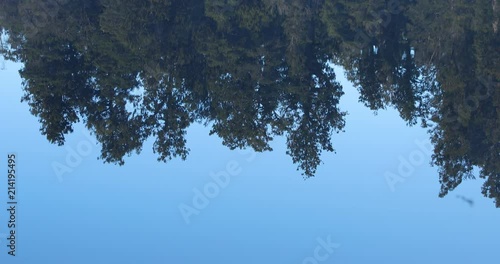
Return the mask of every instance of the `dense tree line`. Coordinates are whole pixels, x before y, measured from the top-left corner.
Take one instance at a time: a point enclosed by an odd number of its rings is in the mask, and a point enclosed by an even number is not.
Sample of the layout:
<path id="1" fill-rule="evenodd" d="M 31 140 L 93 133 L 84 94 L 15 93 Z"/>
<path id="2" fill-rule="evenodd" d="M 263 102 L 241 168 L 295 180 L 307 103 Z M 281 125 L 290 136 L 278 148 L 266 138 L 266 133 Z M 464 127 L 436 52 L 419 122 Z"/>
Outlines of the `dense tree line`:
<path id="1" fill-rule="evenodd" d="M 149 137 L 155 137 L 154 150 L 161 161 L 187 157 L 186 130 L 195 121 L 212 127 L 210 133 L 220 137 L 230 149 L 251 147 L 257 151 L 271 151 L 269 143 L 275 136 L 284 135 L 287 140 L 287 153 L 307 178 L 314 175 L 323 151 L 334 151 L 331 135 L 343 131 L 346 114 L 337 106 L 343 93 L 330 64 L 342 65 L 360 93 L 360 102 L 375 111 L 394 106 L 409 126 L 419 124 L 428 128 L 435 148 L 433 162 L 439 169 L 442 197 L 466 179 L 475 177 L 472 169 L 479 168 L 479 177 L 486 179 L 482 192 L 500 207 L 500 65 L 498 23 L 499 12 L 495 1 L 485 0 L 408 1 L 388 0 L 251 0 L 194 0 L 136 1 L 114 0 L 42 0 L 2 0 L 0 4 L 0 27 L 9 38 L 2 46 L 2 55 L 8 59 L 23 62 L 24 66 L 20 73 L 24 81 L 24 101 L 28 103 L 33 114 L 39 118 L 42 132 L 50 142 L 61 145 L 76 122 L 83 121 L 102 145 L 101 158 L 107 162 L 123 164 L 125 156 L 141 151 L 143 142 Z"/>

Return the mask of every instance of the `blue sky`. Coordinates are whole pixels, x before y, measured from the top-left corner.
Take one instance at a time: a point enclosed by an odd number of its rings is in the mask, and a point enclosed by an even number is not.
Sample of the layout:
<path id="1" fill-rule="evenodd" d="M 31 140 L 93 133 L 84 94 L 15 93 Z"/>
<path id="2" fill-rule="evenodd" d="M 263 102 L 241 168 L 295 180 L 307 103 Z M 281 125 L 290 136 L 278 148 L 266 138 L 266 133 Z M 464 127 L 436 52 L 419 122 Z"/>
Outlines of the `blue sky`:
<path id="1" fill-rule="evenodd" d="M 491 201 L 480 194 L 482 180 L 466 181 L 445 199 L 438 198 L 439 187 L 437 169 L 429 165 L 430 155 L 418 147 L 415 141 L 429 142 L 427 132 L 419 127 L 407 127 L 394 110 L 381 111 L 376 115 L 357 101 L 357 92 L 338 69 L 338 77 L 346 92 L 341 102 L 342 110 L 348 111 L 346 132 L 332 137 L 337 154 L 324 153 L 316 177 L 305 181 L 285 153 L 285 138 L 276 138 L 272 145 L 274 152 L 231 151 L 222 145 L 219 138 L 208 135 L 209 129 L 195 124 L 189 129 L 188 142 L 191 152 L 186 161 L 175 160 L 167 164 L 157 162 L 152 150 L 152 141 L 147 141 L 141 155 L 134 155 L 126 159 L 126 164 L 121 167 L 97 160 L 100 148 L 79 123 L 63 147 L 49 144 L 39 131 L 39 122 L 30 113 L 26 103 L 20 103 L 22 92 L 18 70 L 20 65 L 7 62 L 0 74 L 2 94 L 0 101 L 1 142 L 0 146 L 1 162 L 5 167 L 7 153 L 14 152 L 18 155 L 17 257 L 8 256 L 6 235 L 1 236 L 0 263 L 258 263 L 453 263 L 490 262 L 498 259 L 498 245 L 500 212 Z M 0 182 L 0 202 L 7 208 L 7 175 Z M 0 233 L 7 234 L 7 212 L 0 214 Z M 403 179 L 391 188 L 386 179 L 389 172 Z M 222 187 L 211 175 L 223 172 L 229 175 Z M 397 170 L 403 159 L 409 163 L 405 177 Z M 458 194 L 474 200 L 474 208 L 457 198 Z M 191 214 L 181 213 L 180 208 L 189 208 Z M 200 198 L 198 192 L 211 197 Z"/>

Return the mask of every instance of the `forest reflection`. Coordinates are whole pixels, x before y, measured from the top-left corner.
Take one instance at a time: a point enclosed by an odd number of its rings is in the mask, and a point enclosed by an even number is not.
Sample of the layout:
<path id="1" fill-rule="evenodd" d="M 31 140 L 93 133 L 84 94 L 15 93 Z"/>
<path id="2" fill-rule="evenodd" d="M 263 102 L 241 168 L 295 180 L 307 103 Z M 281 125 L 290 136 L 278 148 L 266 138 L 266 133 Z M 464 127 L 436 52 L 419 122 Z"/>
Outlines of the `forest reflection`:
<path id="1" fill-rule="evenodd" d="M 106 162 L 124 164 L 124 156 L 140 152 L 145 139 L 155 137 L 154 150 L 160 161 L 187 157 L 186 130 L 195 121 L 211 127 L 210 133 L 219 136 L 228 148 L 252 148 L 257 151 L 270 151 L 269 142 L 276 136 L 286 136 L 287 152 L 306 178 L 314 175 L 323 151 L 334 151 L 332 135 L 343 131 L 346 114 L 338 107 L 343 91 L 331 66 L 335 64 L 343 67 L 360 93 L 359 101 L 374 111 L 394 107 L 409 125 L 420 125 L 428 129 L 434 146 L 432 161 L 439 169 L 442 196 L 457 187 L 464 179 L 478 177 L 486 179 L 481 192 L 500 206 L 500 63 L 498 24 L 499 14 L 497 0 L 446 0 L 442 1 L 352 0 L 252 0 L 164 0 L 47 0 L 39 1 L 24 0 L 20 1 L 0 1 L 0 26 L 3 31 L 2 54 L 6 59 L 22 62 L 24 66 L 20 72 L 25 93 L 23 101 L 29 104 L 31 113 L 39 118 L 42 133 L 50 142 L 62 145 L 76 122 L 82 121 L 102 145 L 101 158 Z"/>

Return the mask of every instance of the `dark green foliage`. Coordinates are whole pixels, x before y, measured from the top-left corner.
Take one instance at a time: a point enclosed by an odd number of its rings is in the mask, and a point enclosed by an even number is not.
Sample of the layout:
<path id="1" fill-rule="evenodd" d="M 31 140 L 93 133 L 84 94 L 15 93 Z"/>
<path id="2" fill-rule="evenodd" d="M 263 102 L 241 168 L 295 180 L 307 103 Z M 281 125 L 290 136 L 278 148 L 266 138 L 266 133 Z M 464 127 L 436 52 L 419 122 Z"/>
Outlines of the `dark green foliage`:
<path id="1" fill-rule="evenodd" d="M 200 122 L 211 126 L 210 134 L 218 135 L 229 149 L 250 147 L 257 151 L 271 151 L 269 143 L 277 134 L 286 136 L 289 155 L 306 177 L 314 176 L 323 151 L 334 151 L 331 136 L 343 130 L 345 114 L 337 107 L 343 92 L 330 63 L 341 65 L 360 93 L 359 101 L 374 111 L 393 106 L 410 126 L 420 122 L 428 128 L 435 148 L 433 162 L 439 169 L 442 197 L 457 187 L 464 179 L 473 178 L 478 168 L 480 177 L 486 179 L 482 192 L 500 205 L 500 87 L 498 8 L 488 0 L 471 1 L 321 0 L 302 1 L 296 0 L 203 0 L 134 1 L 116 0 L 42 0 L 0 1 L 0 29 L 10 37 L 2 46 L 1 53 L 5 58 L 23 62 L 24 99 L 41 122 L 41 131 L 50 142 L 62 145 L 73 124 L 82 120 L 102 145 L 101 158 L 106 162 L 123 164 L 125 156 L 141 151 L 143 142 L 150 137 L 156 138 L 153 148 L 162 162 L 178 157 L 185 159 L 189 152 L 185 136 L 190 123 Z"/>

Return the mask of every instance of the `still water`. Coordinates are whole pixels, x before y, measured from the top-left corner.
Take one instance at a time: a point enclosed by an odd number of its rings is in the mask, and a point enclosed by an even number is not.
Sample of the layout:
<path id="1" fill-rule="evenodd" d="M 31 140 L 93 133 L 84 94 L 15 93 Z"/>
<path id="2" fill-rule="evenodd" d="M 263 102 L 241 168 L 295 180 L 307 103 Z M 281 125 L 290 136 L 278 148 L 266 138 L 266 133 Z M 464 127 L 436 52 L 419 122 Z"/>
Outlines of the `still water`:
<path id="1" fill-rule="evenodd" d="M 188 1 L 61 0 L 27 1 L 0 1 L 0 27 L 3 31 L 1 52 L 5 60 L 2 65 L 20 65 L 19 73 L 8 74 L 19 79 L 23 110 L 36 117 L 39 129 L 29 130 L 57 146 L 66 146 L 66 156 L 50 164 L 60 183 L 63 174 L 72 173 L 94 147 L 104 169 L 139 179 L 143 177 L 127 171 L 135 171 L 139 157 L 152 167 L 142 168 L 145 174 L 163 161 L 175 167 L 163 168 L 173 175 L 186 167 L 198 165 L 189 162 L 191 154 L 208 161 L 212 155 L 224 161 L 216 170 L 204 161 L 202 174 L 207 176 L 194 191 L 172 205 L 178 218 L 188 224 L 228 187 L 232 178 L 256 167 L 284 178 L 300 178 L 294 189 L 322 192 L 322 186 L 309 186 L 309 182 L 325 177 L 360 177 L 352 171 L 329 169 L 329 173 L 320 173 L 323 166 L 347 162 L 352 168 L 360 166 L 372 171 L 383 170 L 378 177 L 387 192 L 393 192 L 412 178 L 418 166 L 430 162 L 434 167 L 425 174 L 439 188 L 422 196 L 453 196 L 473 209 L 474 202 L 470 197 L 451 193 L 467 180 L 481 181 L 475 192 L 487 198 L 489 207 L 500 207 L 500 37 L 498 31 L 499 12 L 496 0 L 460 1 L 336 0 Z M 356 263 L 346 252 L 360 247 L 363 240 L 335 239 L 322 234 L 308 246 L 312 257 L 296 258 L 281 263 Z M 346 143 L 371 153 L 375 147 L 374 139 L 380 141 L 378 154 L 390 160 L 391 165 L 376 164 L 365 158 L 356 159 L 338 152 Z M 421 131 L 401 155 L 381 151 L 396 142 L 396 135 Z M 232 248 L 220 263 L 276 263 L 257 258 L 259 251 L 248 258 L 229 258 L 239 250 Z M 253 164 L 254 158 L 273 154 L 280 151 L 275 157 L 287 161 L 274 164 Z M 361 176 L 358 182 L 349 183 L 338 190 L 356 193 L 365 180 Z M 92 144 L 85 146 L 67 142 L 77 132 Z M 359 203 L 354 199 L 335 209 L 346 214 Z M 408 253 L 394 253 L 393 258 L 375 263 L 400 263 Z M 185 262 L 177 255 L 168 259 L 184 263 L 210 263 L 192 256 Z M 356 112 L 371 112 L 362 125 L 356 122 Z M 199 238 L 193 229 L 173 236 Z M 275 196 L 294 197 L 287 190 L 276 190 Z M 365 209 L 376 214 L 392 208 L 386 207 Z M 251 215 L 265 217 L 272 209 L 266 209 Z M 351 121 L 361 132 L 349 132 Z M 230 239 L 216 242 L 231 248 Z M 390 234 L 387 246 L 399 239 Z M 268 226 L 258 221 L 245 226 Z M 308 218 L 292 210 L 290 216 Z M 314 255 L 316 244 L 324 254 Z M 260 204 L 246 202 L 246 207 L 253 208 Z M 377 252 L 387 257 L 387 247 Z M 393 117 L 384 120 L 385 113 L 394 113 Z M 230 202 L 224 210 L 236 210 Z M 239 158 L 225 159 L 223 155 L 235 155 Z M 333 261 L 337 251 L 342 262 Z M 258 245 L 245 245 L 250 252 Z M 291 175 L 279 175 L 291 168 Z M 475 238 L 490 241 L 487 235 Z M 145 154 L 152 148 L 155 155 Z"/>

